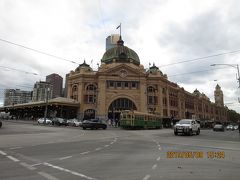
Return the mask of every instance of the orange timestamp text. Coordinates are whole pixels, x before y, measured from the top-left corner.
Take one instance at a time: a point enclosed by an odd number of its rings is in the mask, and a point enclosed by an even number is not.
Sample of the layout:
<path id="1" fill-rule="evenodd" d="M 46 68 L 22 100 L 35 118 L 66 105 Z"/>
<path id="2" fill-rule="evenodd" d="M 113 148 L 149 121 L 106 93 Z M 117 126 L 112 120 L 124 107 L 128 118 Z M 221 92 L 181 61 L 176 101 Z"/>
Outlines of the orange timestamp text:
<path id="1" fill-rule="evenodd" d="M 215 158 L 220 159 L 224 159 L 225 157 L 225 152 L 223 151 L 209 151 L 205 153 L 202 151 L 168 151 L 167 154 L 167 158 L 184 158 L 188 159 L 193 158 L 198 159 L 206 157 L 211 159 Z"/>

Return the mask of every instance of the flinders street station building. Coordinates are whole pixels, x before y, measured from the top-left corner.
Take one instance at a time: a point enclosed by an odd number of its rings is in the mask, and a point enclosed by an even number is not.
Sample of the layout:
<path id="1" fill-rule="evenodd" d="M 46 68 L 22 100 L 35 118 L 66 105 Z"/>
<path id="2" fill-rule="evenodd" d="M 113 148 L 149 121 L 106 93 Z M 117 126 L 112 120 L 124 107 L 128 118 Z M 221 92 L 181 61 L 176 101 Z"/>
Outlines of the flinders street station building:
<path id="1" fill-rule="evenodd" d="M 215 102 L 211 102 L 204 93 L 200 93 L 197 89 L 193 92 L 189 92 L 175 83 L 168 80 L 167 75 L 162 73 L 160 69 L 154 65 L 150 67 L 146 70 L 140 61 L 139 57 L 135 51 L 125 46 L 120 35 L 117 40 L 115 46 L 108 48 L 101 58 L 101 63 L 96 72 L 85 61 L 66 75 L 66 82 L 65 87 L 66 97 L 58 97 L 53 99 L 49 98 L 48 90 L 46 82 L 41 92 L 45 92 L 45 100 L 33 101 L 22 104 L 11 104 L 6 106 L 0 107 L 0 112 L 6 112 L 18 119 L 35 119 L 43 117 L 60 117 L 68 119 L 72 118 L 85 119 L 95 118 L 108 119 L 119 119 L 121 111 L 126 110 L 135 110 L 140 112 L 157 114 L 163 117 L 163 126 L 169 126 L 172 121 L 176 121 L 183 118 L 193 118 L 198 119 L 203 122 L 219 122 L 226 123 L 228 120 L 228 108 L 224 106 L 223 93 L 219 85 L 217 85 L 214 91 Z"/>
<path id="2" fill-rule="evenodd" d="M 227 113 L 228 109 L 224 106 L 223 93 L 219 85 L 217 85 L 214 92 L 215 102 L 211 102 L 207 96 L 196 89 L 194 92 L 188 92 L 178 85 L 168 80 L 167 75 L 163 74 L 160 69 L 153 64 L 150 68 L 146 70 L 140 61 L 138 54 L 133 50 L 124 45 L 124 42 L 120 36 L 116 46 L 106 50 L 101 59 L 101 63 L 97 71 L 95 71 L 85 62 L 66 75 L 67 98 L 72 99 L 79 104 L 76 111 L 76 116 L 81 119 L 96 118 L 94 117 L 118 119 L 122 110 L 133 110 L 157 114 L 162 116 L 165 125 L 171 122 L 171 120 L 178 120 L 182 118 L 196 118 L 202 120 L 212 120 L 216 122 L 227 122 L 228 117 Z"/>

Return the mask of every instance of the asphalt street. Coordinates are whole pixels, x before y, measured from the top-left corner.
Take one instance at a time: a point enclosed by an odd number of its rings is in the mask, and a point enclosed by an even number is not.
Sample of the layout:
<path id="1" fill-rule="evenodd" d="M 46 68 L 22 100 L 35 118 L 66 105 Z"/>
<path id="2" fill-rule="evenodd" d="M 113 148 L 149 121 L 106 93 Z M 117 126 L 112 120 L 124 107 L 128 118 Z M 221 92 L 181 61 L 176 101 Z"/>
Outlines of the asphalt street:
<path id="1" fill-rule="evenodd" d="M 174 136 L 172 129 L 150 130 L 126 130 L 111 127 L 106 130 L 83 130 L 77 127 L 67 127 L 41 126 L 31 123 L 4 121 L 3 126 L 0 130 L 0 179 L 7 180 L 24 180 L 28 179 L 41 180 L 63 180 L 67 179 L 108 180 L 166 180 L 176 179 L 182 180 L 188 179 L 192 180 L 196 179 L 201 180 L 206 179 L 226 180 L 224 179 L 240 180 L 240 136 L 238 131 L 214 132 L 211 130 L 202 130 L 199 136 L 195 135 L 191 136 Z"/>

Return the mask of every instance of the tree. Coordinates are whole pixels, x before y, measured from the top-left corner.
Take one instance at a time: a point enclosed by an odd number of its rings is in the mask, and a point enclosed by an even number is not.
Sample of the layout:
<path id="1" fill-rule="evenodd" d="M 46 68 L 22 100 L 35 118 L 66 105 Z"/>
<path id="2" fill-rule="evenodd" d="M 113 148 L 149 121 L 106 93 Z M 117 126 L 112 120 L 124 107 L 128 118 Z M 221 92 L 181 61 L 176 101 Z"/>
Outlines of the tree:
<path id="1" fill-rule="evenodd" d="M 238 123 L 238 120 L 240 120 L 240 114 L 233 110 L 228 110 L 229 120 L 229 121 L 234 123 Z"/>

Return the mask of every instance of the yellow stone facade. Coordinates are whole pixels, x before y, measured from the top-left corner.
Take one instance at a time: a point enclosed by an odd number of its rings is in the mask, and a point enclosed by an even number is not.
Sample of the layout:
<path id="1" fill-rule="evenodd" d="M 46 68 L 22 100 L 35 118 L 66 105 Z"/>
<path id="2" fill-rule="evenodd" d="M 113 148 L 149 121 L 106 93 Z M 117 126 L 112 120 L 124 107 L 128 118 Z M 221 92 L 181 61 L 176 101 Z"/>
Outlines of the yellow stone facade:
<path id="1" fill-rule="evenodd" d="M 87 64 L 85 62 L 67 75 L 67 97 L 74 99 L 80 103 L 80 107 L 78 111 L 78 116 L 81 118 L 92 118 L 96 117 L 105 118 L 119 118 L 119 113 L 125 109 L 134 109 L 138 111 L 159 114 L 165 119 L 171 120 L 169 119 L 193 118 L 213 120 L 223 122 L 227 122 L 227 108 L 221 105 L 210 102 L 209 98 L 205 95 L 196 90 L 192 93 L 186 91 L 175 83 L 169 81 L 165 75 L 154 65 L 147 70 L 145 70 L 136 53 L 132 50 L 123 45 L 123 41 L 122 40 L 116 48 L 108 50 L 103 56 L 100 66 L 97 71 L 93 71 L 91 67 Z"/>

